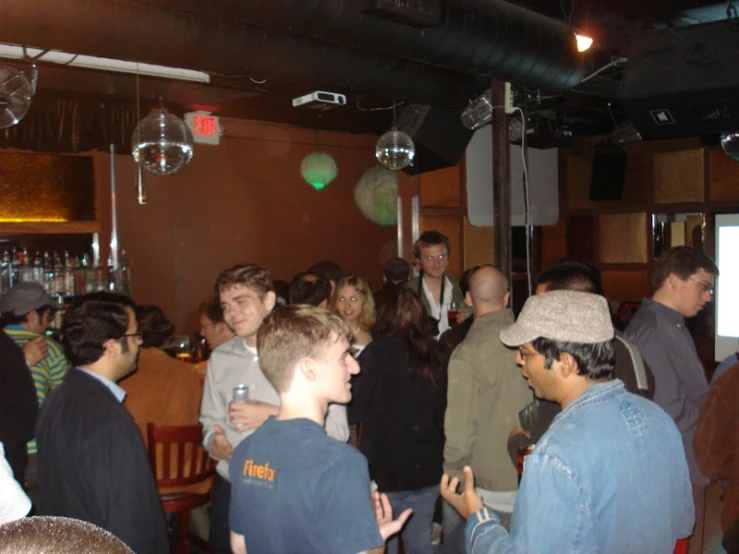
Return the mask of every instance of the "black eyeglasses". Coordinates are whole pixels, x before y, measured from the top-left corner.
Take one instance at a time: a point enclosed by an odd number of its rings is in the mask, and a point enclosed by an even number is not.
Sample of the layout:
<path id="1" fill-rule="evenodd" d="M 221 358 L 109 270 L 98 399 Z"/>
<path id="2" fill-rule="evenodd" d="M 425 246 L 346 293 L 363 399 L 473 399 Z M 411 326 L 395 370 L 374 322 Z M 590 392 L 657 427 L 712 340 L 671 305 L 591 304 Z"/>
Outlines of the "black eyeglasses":
<path id="1" fill-rule="evenodd" d="M 135 333 L 125 334 L 120 337 L 121 338 L 133 337 L 142 338 L 143 336 L 143 332 L 137 332 Z"/>

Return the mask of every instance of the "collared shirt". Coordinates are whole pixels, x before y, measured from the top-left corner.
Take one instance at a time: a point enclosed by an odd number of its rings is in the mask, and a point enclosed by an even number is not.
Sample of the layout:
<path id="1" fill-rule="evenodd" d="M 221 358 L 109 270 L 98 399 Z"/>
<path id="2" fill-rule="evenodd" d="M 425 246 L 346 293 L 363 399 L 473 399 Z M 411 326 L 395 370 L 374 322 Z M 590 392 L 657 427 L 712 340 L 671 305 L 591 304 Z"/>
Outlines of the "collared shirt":
<path id="1" fill-rule="evenodd" d="M 104 385 L 115 397 L 119 403 L 123 403 L 126 396 L 126 391 L 119 386 L 114 382 L 99 374 L 82 368 L 76 368 L 83 372 L 95 379 Z"/>
<path id="2" fill-rule="evenodd" d="M 445 331 L 450 328 L 448 318 L 448 311 L 449 305 L 453 298 L 453 286 L 448 277 L 444 276 L 444 304 L 440 306 L 439 302 L 436 301 L 433 294 L 429 289 L 424 278 L 421 279 L 423 291 L 430 307 L 431 312 L 429 315 L 439 320 L 437 338 Z"/>
<path id="3" fill-rule="evenodd" d="M 59 386 L 62 382 L 69 368 L 69 364 L 64 354 L 60 344 L 48 337 L 44 337 L 49 351 L 44 359 L 33 365 L 29 366 L 34 383 L 38 405 L 42 405 L 48 393 Z M 27 343 L 44 335 L 28 330 L 21 324 L 10 324 L 5 327 L 5 333 L 13 339 L 18 346 L 22 347 Z M 36 442 L 35 438 L 29 441 L 27 445 L 29 455 L 37 452 Z"/>
<path id="4" fill-rule="evenodd" d="M 467 552 L 475 554 L 546 552 L 567 553 L 672 553 L 676 540 L 691 534 L 695 518 L 692 491 L 679 433 L 673 421 L 653 402 L 625 391 L 622 381 L 617 379 L 590 387 L 560 413 L 524 463 L 524 470 L 512 517 L 510 534 L 504 529 L 495 513 L 486 507 L 469 517 L 466 528 Z"/>
<path id="5" fill-rule="evenodd" d="M 641 307 L 637 312 L 625 331 L 625 336 L 636 345 L 645 361 L 649 364 L 655 379 L 655 391 L 654 400 L 672 417 L 681 433 L 692 481 L 695 485 L 707 485 L 709 480 L 700 470 L 695 460 L 693 446 L 693 439 L 700 412 L 708 391 L 708 384 L 703 366 L 698 357 L 693 339 L 686 327 L 684 317 L 676 311 L 658 302 L 645 298 Z"/>

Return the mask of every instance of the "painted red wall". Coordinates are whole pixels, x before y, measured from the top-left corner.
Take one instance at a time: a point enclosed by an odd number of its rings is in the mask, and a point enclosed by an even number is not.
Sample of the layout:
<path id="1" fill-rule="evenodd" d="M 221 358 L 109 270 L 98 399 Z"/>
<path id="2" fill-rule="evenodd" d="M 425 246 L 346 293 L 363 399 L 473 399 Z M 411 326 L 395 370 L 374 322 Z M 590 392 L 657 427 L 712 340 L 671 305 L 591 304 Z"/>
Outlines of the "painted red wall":
<path id="1" fill-rule="evenodd" d="M 375 136 L 321 132 L 317 135 L 320 149 L 333 155 L 338 167 L 338 178 L 322 191 L 316 191 L 300 177 L 300 163 L 303 157 L 316 149 L 316 132 L 277 124 L 230 120 L 224 122 L 226 133 L 219 146 L 197 145 L 192 162 L 178 175 L 163 178 L 146 173 L 147 205 L 136 205 L 135 166 L 130 156 L 116 156 L 119 245 L 128 252 L 132 274 L 133 296 L 138 303 L 159 305 L 176 325 L 178 333 L 197 331 L 197 307 L 212 291 L 214 281 L 221 270 L 233 264 L 251 262 L 271 268 L 274 279 L 289 280 L 294 274 L 323 259 L 335 260 L 348 273 L 359 274 L 368 279 L 374 288 L 380 285 L 382 262 L 396 251 L 396 227 L 381 227 L 365 218 L 355 205 L 353 197 L 354 185 L 365 171 L 376 164 L 374 157 Z M 104 232 L 100 242 L 109 242 L 110 216 L 109 202 L 105 197 L 109 192 L 109 155 L 95 154 L 99 213 Z"/>

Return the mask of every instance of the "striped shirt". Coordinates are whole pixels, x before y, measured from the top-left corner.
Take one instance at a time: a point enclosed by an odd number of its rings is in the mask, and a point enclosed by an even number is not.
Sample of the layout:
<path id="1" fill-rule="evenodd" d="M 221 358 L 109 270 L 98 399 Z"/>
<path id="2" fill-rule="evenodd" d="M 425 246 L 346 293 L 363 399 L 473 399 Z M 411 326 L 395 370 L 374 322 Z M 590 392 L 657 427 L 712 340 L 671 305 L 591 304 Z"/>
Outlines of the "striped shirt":
<path id="1" fill-rule="evenodd" d="M 69 364 L 63 353 L 62 348 L 56 341 L 46 337 L 48 348 L 48 356 L 30 368 L 36 391 L 37 399 L 40 406 L 50 391 L 60 385 L 69 368 Z M 18 324 L 12 324 L 5 327 L 5 332 L 21 347 L 30 341 L 40 336 L 39 334 L 28 330 Z M 32 439 L 28 443 L 28 453 L 33 454 L 37 453 L 36 440 Z"/>

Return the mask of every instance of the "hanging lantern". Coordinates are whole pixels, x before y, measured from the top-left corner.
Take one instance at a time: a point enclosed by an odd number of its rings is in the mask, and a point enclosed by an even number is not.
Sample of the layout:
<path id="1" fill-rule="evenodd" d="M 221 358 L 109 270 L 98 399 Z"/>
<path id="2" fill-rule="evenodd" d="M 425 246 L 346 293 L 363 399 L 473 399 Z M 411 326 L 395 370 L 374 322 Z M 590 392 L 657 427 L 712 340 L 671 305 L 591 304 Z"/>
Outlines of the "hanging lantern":
<path id="1" fill-rule="evenodd" d="M 166 176 L 178 173 L 189 163 L 193 155 L 193 138 L 184 121 L 178 117 L 161 110 L 157 110 L 139 122 L 134 131 L 132 139 L 132 151 L 135 161 L 148 171 L 157 175 Z"/>
<path id="2" fill-rule="evenodd" d="M 365 172 L 356 184 L 354 192 L 355 203 L 365 217 L 382 226 L 397 225 L 397 208 L 398 186 L 396 173 L 381 166 L 374 166 Z"/>
<path id="3" fill-rule="evenodd" d="M 375 155 L 380 164 L 389 169 L 396 171 L 404 168 L 412 164 L 415 154 L 415 146 L 411 137 L 405 132 L 393 129 L 380 137 L 376 144 Z"/>
<path id="4" fill-rule="evenodd" d="M 338 168 L 332 156 L 325 152 L 320 152 L 316 151 L 304 157 L 300 166 L 302 178 L 316 190 L 322 190 L 336 178 L 338 174 Z"/>

